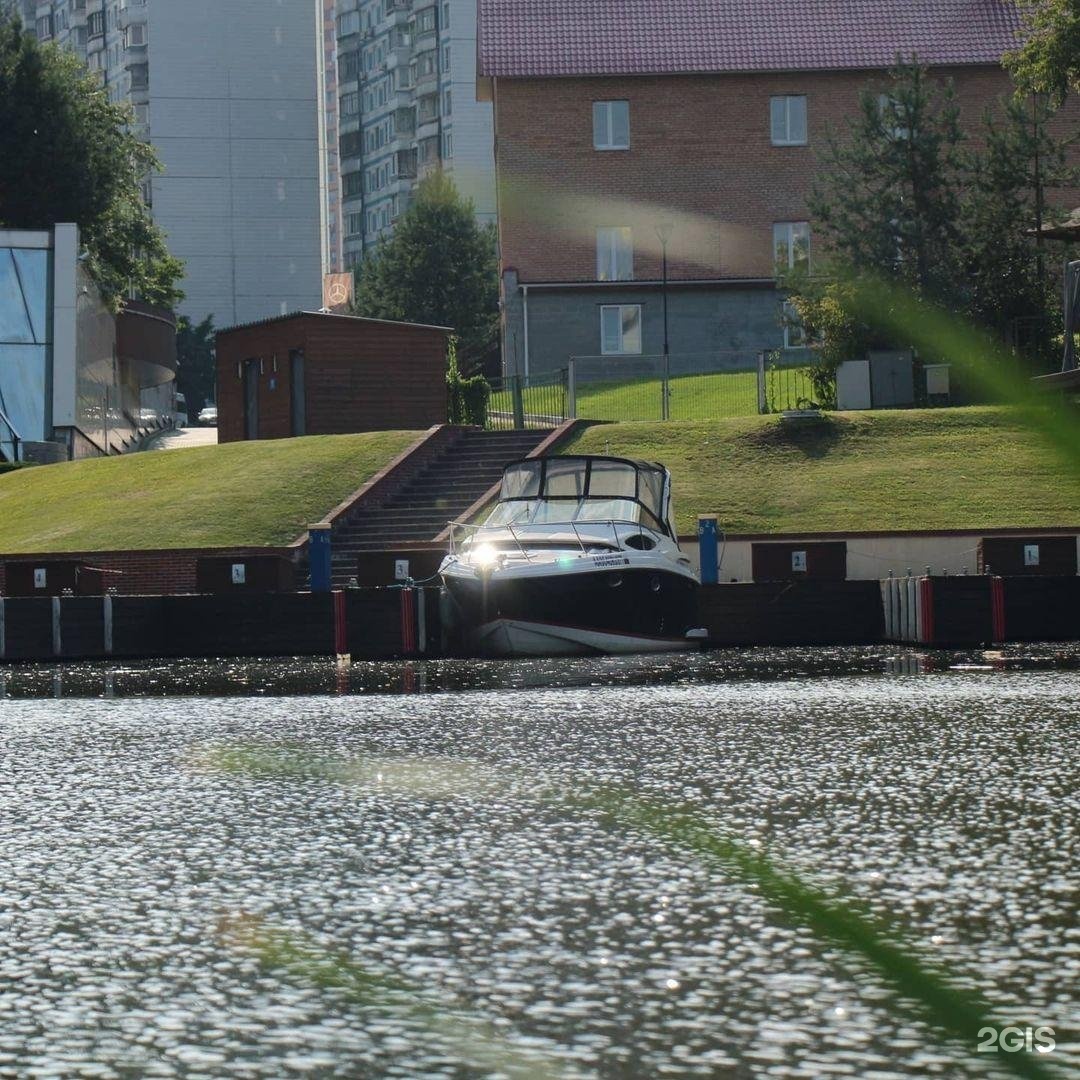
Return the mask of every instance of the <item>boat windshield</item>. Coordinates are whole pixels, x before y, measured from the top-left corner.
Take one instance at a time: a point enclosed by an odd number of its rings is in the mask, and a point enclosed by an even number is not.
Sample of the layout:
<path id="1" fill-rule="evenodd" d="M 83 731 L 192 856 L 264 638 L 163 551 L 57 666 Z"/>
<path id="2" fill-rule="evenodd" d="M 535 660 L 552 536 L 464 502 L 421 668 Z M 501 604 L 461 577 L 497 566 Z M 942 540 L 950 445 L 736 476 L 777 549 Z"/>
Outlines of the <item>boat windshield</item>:
<path id="1" fill-rule="evenodd" d="M 499 502 L 485 524 L 491 526 L 511 524 L 538 524 L 564 522 L 619 521 L 637 523 L 664 533 L 663 510 L 665 472 L 662 467 L 612 458 L 564 456 L 522 461 L 509 466 L 504 471 Z"/>
<path id="2" fill-rule="evenodd" d="M 618 521 L 644 525 L 656 530 L 660 526 L 641 505 L 632 499 L 586 499 L 576 500 L 559 498 L 555 499 L 524 499 L 498 503 L 484 524 L 488 527 L 495 526 Z"/>
<path id="3" fill-rule="evenodd" d="M 522 461 L 508 466 L 504 472 L 499 501 L 534 498 L 583 497 L 625 498 L 636 499 L 655 515 L 661 517 L 665 475 L 662 467 L 620 459 L 565 456 Z"/>

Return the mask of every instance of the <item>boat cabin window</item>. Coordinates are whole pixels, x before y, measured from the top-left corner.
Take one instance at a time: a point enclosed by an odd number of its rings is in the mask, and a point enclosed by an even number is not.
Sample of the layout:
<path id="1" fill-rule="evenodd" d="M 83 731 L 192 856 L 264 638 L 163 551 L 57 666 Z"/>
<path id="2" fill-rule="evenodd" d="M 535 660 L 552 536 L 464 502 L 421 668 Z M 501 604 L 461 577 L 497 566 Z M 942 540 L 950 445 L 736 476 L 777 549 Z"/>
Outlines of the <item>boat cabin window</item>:
<path id="1" fill-rule="evenodd" d="M 638 523 L 665 533 L 663 521 L 664 474 L 662 469 L 615 459 L 566 456 L 517 462 L 505 470 L 501 487 L 500 501 L 485 524 L 493 526 L 522 523 L 535 524 L 577 521 L 624 521 Z"/>
<path id="2" fill-rule="evenodd" d="M 500 499 L 516 499 L 537 497 L 540 491 L 541 461 L 522 462 L 507 468 L 504 472 L 502 481 Z"/>
<path id="3" fill-rule="evenodd" d="M 620 497 L 632 499 L 636 497 L 637 470 L 621 462 L 593 461 L 589 486 L 589 497 Z"/>

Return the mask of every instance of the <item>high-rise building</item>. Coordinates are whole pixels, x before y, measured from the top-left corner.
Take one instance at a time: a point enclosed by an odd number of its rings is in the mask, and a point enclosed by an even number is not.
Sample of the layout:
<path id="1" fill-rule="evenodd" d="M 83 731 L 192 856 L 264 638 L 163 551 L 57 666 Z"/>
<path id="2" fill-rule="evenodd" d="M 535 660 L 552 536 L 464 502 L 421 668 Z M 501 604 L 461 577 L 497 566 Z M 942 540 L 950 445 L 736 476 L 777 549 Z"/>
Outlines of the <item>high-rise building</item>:
<path id="1" fill-rule="evenodd" d="M 376 242 L 391 231 L 398 216 L 407 208 L 417 181 L 438 167 L 452 174 L 458 189 L 473 202 L 480 222 L 495 221 L 492 104 L 475 100 L 476 0 L 337 0 L 337 36 L 338 114 L 344 266 L 353 268 Z"/>
<path id="2" fill-rule="evenodd" d="M 323 12 L 320 81 L 323 95 L 322 102 L 324 143 L 322 153 L 323 169 L 323 201 L 325 208 L 323 263 L 325 272 L 336 273 L 342 270 L 342 217 L 340 187 L 340 158 L 338 146 L 338 92 L 335 0 L 322 0 Z"/>
<path id="3" fill-rule="evenodd" d="M 264 0 L 39 0 L 22 15 L 41 40 L 53 40 L 74 50 L 97 75 L 111 100 L 131 103 L 137 128 L 156 147 L 165 171 L 147 179 L 144 195 L 174 254 L 186 262 L 182 313 L 198 320 L 211 313 L 220 327 L 319 306 L 324 253 L 321 191 L 319 52 L 323 34 L 324 0 L 269 3 Z"/>

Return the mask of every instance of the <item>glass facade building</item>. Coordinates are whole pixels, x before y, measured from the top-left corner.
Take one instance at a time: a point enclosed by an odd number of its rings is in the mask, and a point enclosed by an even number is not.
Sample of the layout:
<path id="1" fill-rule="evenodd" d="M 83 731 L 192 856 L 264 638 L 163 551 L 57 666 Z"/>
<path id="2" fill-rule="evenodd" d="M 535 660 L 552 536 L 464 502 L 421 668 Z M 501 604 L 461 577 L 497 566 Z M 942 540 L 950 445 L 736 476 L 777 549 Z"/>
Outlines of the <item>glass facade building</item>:
<path id="1" fill-rule="evenodd" d="M 79 259 L 78 231 L 74 225 L 58 225 L 49 231 L 0 230 L 0 459 L 51 461 L 124 452 L 135 447 L 143 434 L 172 422 L 174 405 L 175 355 L 175 321 L 170 313 L 131 301 L 118 316 L 108 309 Z"/>
<path id="2" fill-rule="evenodd" d="M 41 442 L 45 440 L 50 418 L 47 403 L 48 378 L 52 337 L 52 315 L 49 302 L 52 253 L 49 248 L 16 246 L 14 236 L 0 246 L 0 455 L 10 461 L 18 458 L 18 440 Z"/>

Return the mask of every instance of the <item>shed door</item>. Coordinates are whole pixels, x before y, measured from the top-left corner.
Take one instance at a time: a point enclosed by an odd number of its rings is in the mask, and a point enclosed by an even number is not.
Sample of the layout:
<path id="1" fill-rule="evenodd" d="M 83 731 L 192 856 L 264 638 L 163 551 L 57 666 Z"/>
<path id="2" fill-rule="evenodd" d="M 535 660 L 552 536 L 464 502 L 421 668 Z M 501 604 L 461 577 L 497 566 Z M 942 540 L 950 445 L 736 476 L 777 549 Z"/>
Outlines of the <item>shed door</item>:
<path id="1" fill-rule="evenodd" d="M 305 364 L 304 350 L 292 350 L 290 354 L 290 386 L 291 428 L 293 436 L 302 436 L 306 434 Z"/>
<path id="2" fill-rule="evenodd" d="M 244 438 L 248 440 L 258 439 L 259 433 L 258 390 L 260 361 L 256 359 L 249 359 L 244 362 Z"/>

